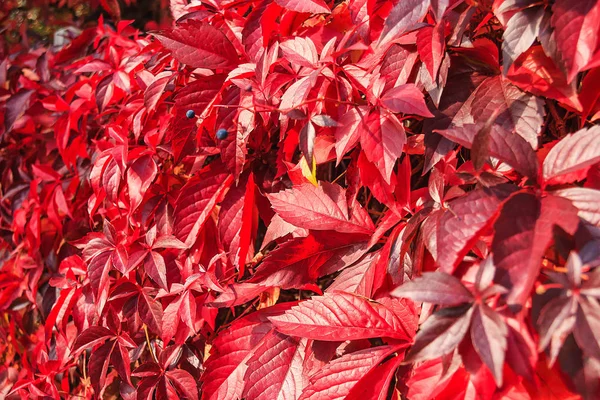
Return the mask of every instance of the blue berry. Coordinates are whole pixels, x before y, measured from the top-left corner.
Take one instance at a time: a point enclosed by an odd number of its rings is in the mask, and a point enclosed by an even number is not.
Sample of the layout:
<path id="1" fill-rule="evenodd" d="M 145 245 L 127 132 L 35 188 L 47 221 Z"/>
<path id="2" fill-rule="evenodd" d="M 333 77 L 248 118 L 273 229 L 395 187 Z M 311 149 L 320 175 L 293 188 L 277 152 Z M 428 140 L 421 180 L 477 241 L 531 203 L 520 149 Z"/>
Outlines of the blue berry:
<path id="1" fill-rule="evenodd" d="M 228 135 L 228 131 L 226 129 L 222 128 L 216 132 L 216 135 L 217 139 L 222 140 L 226 139 Z"/>
<path id="2" fill-rule="evenodd" d="M 187 109 L 186 116 L 189 119 L 191 119 L 195 117 L 195 113 L 194 110 L 190 110 L 192 109 L 188 110 Z"/>

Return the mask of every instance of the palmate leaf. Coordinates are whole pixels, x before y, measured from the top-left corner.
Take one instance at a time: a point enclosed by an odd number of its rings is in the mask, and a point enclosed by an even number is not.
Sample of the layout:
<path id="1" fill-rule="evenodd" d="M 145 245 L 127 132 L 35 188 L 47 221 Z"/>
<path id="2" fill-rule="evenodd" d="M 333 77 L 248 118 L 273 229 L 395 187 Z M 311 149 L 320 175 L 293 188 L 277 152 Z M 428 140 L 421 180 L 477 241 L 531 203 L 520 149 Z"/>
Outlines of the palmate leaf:
<path id="1" fill-rule="evenodd" d="M 582 275 L 584 266 L 579 254 L 573 250 L 567 259 L 566 274 L 562 274 L 552 271 L 545 272 L 553 282 L 562 287 L 562 292 L 544 305 L 537 321 L 540 332 L 539 348 L 544 349 L 550 345 L 550 360 L 551 364 L 558 356 L 560 351 L 568 336 L 572 333 L 577 344 L 588 357 L 597 357 L 600 353 L 600 337 L 597 333 L 600 323 L 600 304 L 597 299 L 600 295 L 600 282 L 598 270 L 594 270 L 583 280 Z"/>

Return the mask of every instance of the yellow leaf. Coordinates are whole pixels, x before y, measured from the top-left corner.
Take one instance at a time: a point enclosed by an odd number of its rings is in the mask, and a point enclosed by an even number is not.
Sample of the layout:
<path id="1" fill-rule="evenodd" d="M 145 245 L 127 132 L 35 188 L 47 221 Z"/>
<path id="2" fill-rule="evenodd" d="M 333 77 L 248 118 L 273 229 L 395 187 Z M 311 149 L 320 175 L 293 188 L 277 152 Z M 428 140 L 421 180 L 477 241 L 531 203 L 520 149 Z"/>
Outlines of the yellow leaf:
<path id="1" fill-rule="evenodd" d="M 312 171 L 309 167 L 307 162 L 305 158 L 303 156 L 300 160 L 300 164 L 302 173 L 304 177 L 316 186 L 318 186 L 318 182 L 316 176 L 316 161 L 314 157 L 313 158 L 312 167 Z"/>

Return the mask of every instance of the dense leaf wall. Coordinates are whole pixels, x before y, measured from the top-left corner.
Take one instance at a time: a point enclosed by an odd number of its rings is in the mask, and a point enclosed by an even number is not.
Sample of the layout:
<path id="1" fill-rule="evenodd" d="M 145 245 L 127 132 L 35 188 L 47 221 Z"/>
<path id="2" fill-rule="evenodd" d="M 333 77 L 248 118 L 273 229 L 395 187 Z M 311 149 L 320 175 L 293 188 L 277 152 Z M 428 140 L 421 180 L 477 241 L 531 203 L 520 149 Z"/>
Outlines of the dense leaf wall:
<path id="1" fill-rule="evenodd" d="M 101 0 L 102 16 L 91 26 L 76 17 L 64 22 L 82 29 L 56 43 L 35 35 L 18 0 L 3 3 L 0 62 L 0 393 L 3 398 L 83 398 L 248 400 L 335 399 L 598 399 L 600 372 L 600 67 L 600 1 L 596 0 L 301 0 L 226 0 L 162 2 L 160 21 L 142 25 L 156 30 L 142 34 L 124 19 L 128 4 Z M 35 7 L 79 7 L 81 2 L 39 1 Z"/>

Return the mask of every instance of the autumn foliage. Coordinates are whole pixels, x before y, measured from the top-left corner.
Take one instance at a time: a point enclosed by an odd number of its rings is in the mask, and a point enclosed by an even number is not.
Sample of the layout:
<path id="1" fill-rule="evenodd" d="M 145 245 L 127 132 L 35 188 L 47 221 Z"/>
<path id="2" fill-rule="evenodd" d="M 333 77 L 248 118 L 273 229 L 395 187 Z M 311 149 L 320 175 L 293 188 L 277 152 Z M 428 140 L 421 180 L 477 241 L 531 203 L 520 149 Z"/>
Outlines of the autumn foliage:
<path id="1" fill-rule="evenodd" d="M 600 126 L 600 0 L 249 0 L 169 1 L 173 24 L 161 21 L 152 32 L 140 32 L 119 17 L 123 2 L 99 0 L 105 11 L 94 25 L 79 23 L 80 32 L 59 46 L 30 34 L 26 22 L 8 22 L 18 1 L 1 4 L 0 77 L 0 398 L 256 400 L 600 399 Z M 80 3 L 44 1 L 56 7 Z"/>

